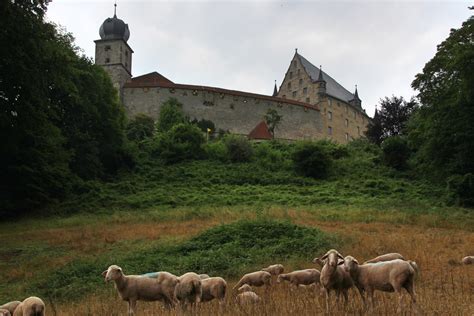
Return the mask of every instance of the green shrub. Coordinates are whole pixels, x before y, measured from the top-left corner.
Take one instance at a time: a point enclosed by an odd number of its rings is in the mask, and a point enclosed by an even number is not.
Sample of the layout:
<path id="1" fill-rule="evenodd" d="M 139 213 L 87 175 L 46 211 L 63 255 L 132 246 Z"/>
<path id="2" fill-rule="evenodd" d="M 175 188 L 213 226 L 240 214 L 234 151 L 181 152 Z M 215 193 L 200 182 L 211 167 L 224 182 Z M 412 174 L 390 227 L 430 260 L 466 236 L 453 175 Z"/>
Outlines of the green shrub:
<path id="1" fill-rule="evenodd" d="M 222 141 L 215 141 L 211 142 L 208 142 L 208 143 L 204 145 L 204 150 L 208 159 L 217 161 L 226 162 L 229 160 L 226 146 L 225 145 Z"/>
<path id="2" fill-rule="evenodd" d="M 153 135 L 155 128 L 155 124 L 154 120 L 150 116 L 143 114 L 138 114 L 127 124 L 126 131 L 127 139 L 135 141 L 140 141 L 150 137 Z"/>
<path id="3" fill-rule="evenodd" d="M 247 162 L 251 160 L 253 156 L 253 149 L 250 143 L 246 138 L 233 135 L 229 135 L 224 139 L 225 147 L 226 145 L 228 155 L 231 162 Z"/>
<path id="4" fill-rule="evenodd" d="M 406 169 L 408 165 L 407 162 L 411 155 L 411 151 L 405 139 L 401 137 L 397 136 L 393 136 L 388 138 L 383 141 L 382 146 L 383 160 L 386 165 L 398 170 L 402 170 Z"/>
<path id="5" fill-rule="evenodd" d="M 474 175 L 470 173 L 463 175 L 456 175 L 450 176 L 447 180 L 447 188 L 448 192 L 452 197 L 452 201 L 457 205 L 472 207 L 474 206 Z"/>
<path id="6" fill-rule="evenodd" d="M 160 158 L 166 163 L 175 163 L 186 160 L 193 159 L 199 159 L 203 157 L 204 151 L 202 145 L 204 144 L 205 140 L 203 135 L 199 128 L 193 125 L 181 123 L 180 124 L 173 126 L 170 131 L 161 134 L 156 137 L 156 145 L 152 147 L 152 155 Z"/>
<path id="7" fill-rule="evenodd" d="M 184 114 L 182 110 L 182 105 L 176 98 L 171 98 L 162 104 L 158 120 L 156 124 L 156 127 L 159 132 L 166 132 L 170 130 L 173 126 L 184 123 L 187 123 L 188 121 Z"/>
<path id="8" fill-rule="evenodd" d="M 332 164 L 332 159 L 328 151 L 328 147 L 325 142 L 299 142 L 296 146 L 292 156 L 293 163 L 297 173 L 314 178 L 323 178 L 327 177 L 330 168 Z"/>
<path id="9" fill-rule="evenodd" d="M 262 142 L 264 143 L 259 143 L 254 146 L 255 150 L 255 155 L 257 163 L 265 169 L 268 170 L 274 171 L 287 168 L 289 161 L 285 157 L 284 153 L 279 150 L 274 148 L 271 144 L 267 142 Z"/>

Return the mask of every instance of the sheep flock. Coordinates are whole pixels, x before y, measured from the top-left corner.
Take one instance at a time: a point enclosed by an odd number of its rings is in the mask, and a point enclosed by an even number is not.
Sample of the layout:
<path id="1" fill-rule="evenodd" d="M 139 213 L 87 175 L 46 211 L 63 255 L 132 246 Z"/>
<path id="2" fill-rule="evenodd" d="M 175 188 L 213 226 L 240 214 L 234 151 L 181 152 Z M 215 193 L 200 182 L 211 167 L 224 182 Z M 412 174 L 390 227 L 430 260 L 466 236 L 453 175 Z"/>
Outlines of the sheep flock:
<path id="1" fill-rule="evenodd" d="M 167 310 L 177 308 L 184 313 L 189 308 L 193 311 L 197 305 L 215 300 L 219 302 L 219 312 L 226 308 L 226 296 L 232 296 L 235 303 L 242 309 L 264 303 L 273 287 L 286 282 L 292 291 L 302 288 L 306 288 L 314 293 L 315 297 L 325 300 L 325 313 L 331 313 L 331 293 L 336 293 L 336 304 L 345 307 L 348 303 L 348 291 L 352 289 L 358 293 L 364 309 L 368 314 L 372 314 L 375 305 L 374 298 L 374 291 L 394 293 L 394 300 L 398 300 L 397 314 L 406 312 L 403 302 L 405 295 L 409 297 L 413 312 L 418 315 L 421 311 L 417 304 L 415 282 L 420 270 L 415 261 L 408 260 L 398 253 L 383 254 L 360 264 L 358 260 L 350 255 L 343 256 L 338 250 L 331 249 L 322 255 L 311 260 L 313 264 L 319 266 L 321 270 L 314 268 L 285 272 L 282 264 L 274 264 L 257 271 L 247 273 L 237 282 L 229 294 L 227 283 L 222 277 L 211 277 L 207 274 L 198 274 L 190 271 L 178 277 L 166 271 L 152 272 L 136 275 L 126 275 L 120 266 L 112 265 L 101 274 L 106 282 L 113 282 L 120 298 L 128 303 L 128 315 L 135 315 L 137 301 L 160 301 Z M 45 304 L 39 297 L 32 296 L 20 301 L 13 301 L 0 306 L 0 316 L 44 316 L 46 311 Z M 474 263 L 474 256 L 467 256 L 460 261 L 466 266 Z M 265 289 L 260 295 L 253 289 L 258 287 Z M 345 301 L 340 303 L 341 295 Z"/>

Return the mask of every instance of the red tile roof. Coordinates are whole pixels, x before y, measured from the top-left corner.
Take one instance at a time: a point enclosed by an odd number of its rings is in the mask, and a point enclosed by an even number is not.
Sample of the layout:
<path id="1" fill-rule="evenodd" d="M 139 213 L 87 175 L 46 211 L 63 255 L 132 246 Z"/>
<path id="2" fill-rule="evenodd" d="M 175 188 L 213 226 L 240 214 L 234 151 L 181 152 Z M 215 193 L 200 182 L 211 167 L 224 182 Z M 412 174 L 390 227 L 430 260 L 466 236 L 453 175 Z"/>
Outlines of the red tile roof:
<path id="1" fill-rule="evenodd" d="M 270 140 L 273 138 L 272 135 L 268 129 L 268 126 L 265 121 L 262 121 L 249 133 L 248 138 L 251 139 L 261 139 Z"/>
<path id="2" fill-rule="evenodd" d="M 153 72 L 141 76 L 132 78 L 130 82 L 125 83 L 124 88 L 158 87 L 169 88 L 183 89 L 212 92 L 236 96 L 250 97 L 258 99 L 283 103 L 295 105 L 318 111 L 320 109 L 315 105 L 306 103 L 282 98 L 264 95 L 240 91 L 224 89 L 215 87 L 201 86 L 196 85 L 178 84 L 174 83 L 157 72 Z"/>

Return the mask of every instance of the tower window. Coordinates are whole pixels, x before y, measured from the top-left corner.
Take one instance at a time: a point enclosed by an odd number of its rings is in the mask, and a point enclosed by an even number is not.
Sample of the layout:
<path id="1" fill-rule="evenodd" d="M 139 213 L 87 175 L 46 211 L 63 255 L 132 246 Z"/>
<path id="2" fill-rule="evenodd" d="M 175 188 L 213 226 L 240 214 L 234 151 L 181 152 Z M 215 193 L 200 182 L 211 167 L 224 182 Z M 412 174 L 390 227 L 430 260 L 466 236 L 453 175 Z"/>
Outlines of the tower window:
<path id="1" fill-rule="evenodd" d="M 347 142 L 349 139 L 349 134 L 347 133 L 345 133 L 345 138 Z"/>
<path id="2" fill-rule="evenodd" d="M 299 79 L 299 84 L 301 87 L 303 83 L 303 79 Z"/>
<path id="3" fill-rule="evenodd" d="M 330 120 L 331 122 L 332 118 L 332 112 L 330 111 L 328 111 L 328 120 Z"/>
<path id="4" fill-rule="evenodd" d="M 360 135 L 360 128 L 361 127 L 357 126 L 357 130 L 359 137 Z"/>
<path id="5" fill-rule="evenodd" d="M 332 127 L 330 126 L 328 126 L 328 134 L 331 135 L 332 135 Z"/>
<path id="6" fill-rule="evenodd" d="M 105 61 L 105 63 L 110 63 L 110 58 L 106 58 Z"/>
<path id="7" fill-rule="evenodd" d="M 292 94 L 293 97 L 296 97 L 296 91 L 293 91 Z"/>
<path id="8" fill-rule="evenodd" d="M 110 45 L 106 45 L 104 48 L 105 51 L 107 51 L 111 50 L 111 46 Z"/>
<path id="9" fill-rule="evenodd" d="M 345 126 L 348 127 L 349 123 L 348 119 L 345 119 Z"/>
<path id="10" fill-rule="evenodd" d="M 303 91 L 304 95 L 308 94 L 307 93 L 307 87 L 306 87 L 302 89 L 304 90 Z"/>

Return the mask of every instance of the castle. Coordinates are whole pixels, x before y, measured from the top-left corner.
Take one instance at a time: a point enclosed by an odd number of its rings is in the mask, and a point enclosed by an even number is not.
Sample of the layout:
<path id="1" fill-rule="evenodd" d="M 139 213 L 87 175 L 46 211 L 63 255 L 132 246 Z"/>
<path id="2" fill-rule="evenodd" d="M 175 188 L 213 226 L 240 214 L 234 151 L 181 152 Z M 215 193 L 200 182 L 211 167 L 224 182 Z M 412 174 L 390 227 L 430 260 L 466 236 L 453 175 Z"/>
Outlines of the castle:
<path id="1" fill-rule="evenodd" d="M 176 98 L 183 106 L 184 113 L 192 119 L 204 119 L 212 121 L 218 129 L 223 129 L 235 134 L 245 135 L 255 139 L 267 139 L 272 137 L 263 118 L 269 109 L 274 109 L 283 118 L 274 130 L 274 137 L 278 139 L 294 140 L 301 139 L 331 139 L 340 143 L 346 143 L 363 135 L 370 120 L 362 106 L 356 88 L 354 93 L 349 92 L 326 73 L 312 64 L 296 51 L 279 89 L 275 86 L 272 96 L 219 88 L 175 83 L 157 72 L 153 72 L 137 77 L 132 77 L 132 57 L 133 51 L 127 43 L 130 33 L 128 26 L 114 14 L 113 18 L 107 18 L 99 28 L 100 39 L 96 40 L 95 63 L 103 67 L 110 76 L 129 117 L 142 113 L 157 119 L 161 105 L 170 98 Z"/>

